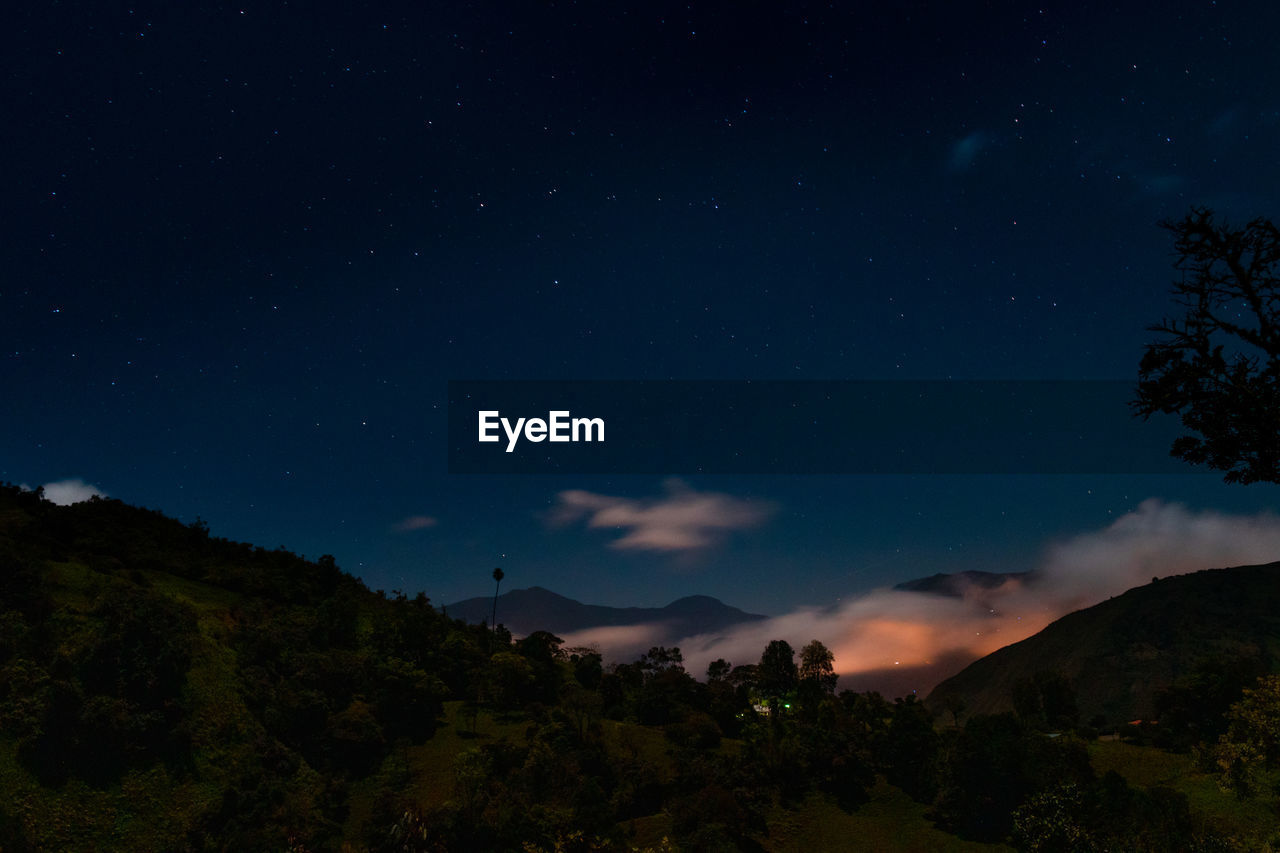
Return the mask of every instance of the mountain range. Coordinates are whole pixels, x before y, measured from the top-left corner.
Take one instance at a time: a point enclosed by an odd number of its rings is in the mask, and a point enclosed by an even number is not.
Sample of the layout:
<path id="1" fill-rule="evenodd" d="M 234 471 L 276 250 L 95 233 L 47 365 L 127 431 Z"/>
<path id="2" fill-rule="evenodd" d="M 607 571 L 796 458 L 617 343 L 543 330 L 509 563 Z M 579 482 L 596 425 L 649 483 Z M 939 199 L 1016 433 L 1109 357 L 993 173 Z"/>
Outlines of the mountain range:
<path id="1" fill-rule="evenodd" d="M 926 704 L 939 711 L 961 700 L 967 714 L 1012 711 L 1014 684 L 1044 672 L 1061 673 L 1073 684 L 1082 722 L 1100 717 L 1112 723 L 1157 717 L 1157 697 L 1164 688 L 1184 684 L 1196 672 L 1224 661 L 1250 660 L 1265 670 L 1280 662 L 1280 567 L 1280 563 L 1210 570 L 1159 579 L 1060 618 L 1036 634 L 966 665 L 964 660 L 936 660 L 940 676 L 955 672 L 930 692 Z M 715 633 L 768 618 L 745 612 L 706 595 L 687 596 L 662 607 L 616 607 L 586 604 L 537 586 L 506 592 L 497 598 L 498 621 L 519 636 L 543 629 L 565 638 L 604 628 L 604 636 L 626 637 L 626 628 L 647 628 L 639 638 L 604 643 L 619 661 L 654 644 L 672 644 L 690 636 Z M 895 589 L 923 594 L 956 597 L 997 589 L 1007 583 L 1035 583 L 1033 573 L 967 571 L 919 578 L 898 584 Z M 446 606 L 447 615 L 474 623 L 489 621 L 494 599 L 477 597 Z M 840 686 L 873 690 L 889 673 L 869 673 Z"/>
<path id="2" fill-rule="evenodd" d="M 508 591 L 497 597 L 497 621 L 517 635 L 525 635 L 542 629 L 560 636 L 591 628 L 648 625 L 662 626 L 662 634 L 676 638 L 723 630 L 736 625 L 766 619 L 763 615 L 744 612 L 709 596 L 695 595 L 681 598 L 662 607 L 615 607 L 582 603 L 538 586 Z M 493 597 L 477 597 L 449 604 L 444 609 L 449 616 L 473 623 L 489 621 L 494 603 Z"/>

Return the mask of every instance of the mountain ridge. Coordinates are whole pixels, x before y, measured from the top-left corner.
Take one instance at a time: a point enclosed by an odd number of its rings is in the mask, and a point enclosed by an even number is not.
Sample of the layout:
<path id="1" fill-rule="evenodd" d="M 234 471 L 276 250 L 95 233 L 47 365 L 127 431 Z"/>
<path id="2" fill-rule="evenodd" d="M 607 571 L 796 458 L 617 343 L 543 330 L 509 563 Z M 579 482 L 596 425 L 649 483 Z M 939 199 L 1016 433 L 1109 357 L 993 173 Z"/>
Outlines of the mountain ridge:
<path id="1" fill-rule="evenodd" d="M 518 634 L 527 634 L 541 629 L 556 634 L 567 634 L 594 628 L 655 624 L 667 625 L 672 636 L 689 636 L 765 619 L 764 615 L 745 612 L 708 595 L 693 595 L 681 597 L 661 607 L 615 607 L 581 602 L 537 585 L 501 593 L 497 599 L 498 623 Z M 495 600 L 490 596 L 471 598 L 449 604 L 442 609 L 452 617 L 471 622 L 488 622 Z"/>
<path id="2" fill-rule="evenodd" d="M 925 701 L 930 708 L 942 709 L 960 699 L 969 714 L 996 713 L 1013 709 L 1012 694 L 1015 683 L 1043 672 L 1060 672 L 1073 683 L 1081 721 L 1101 717 L 1110 724 L 1155 718 L 1158 693 L 1190 677 L 1199 665 L 1214 659 L 1252 658 L 1273 671 L 1280 662 L 1280 562 L 1214 569 L 1158 579 L 1057 619 L 1032 636 L 994 651 L 937 685 Z"/>
<path id="3" fill-rule="evenodd" d="M 894 585 L 894 590 L 942 595 L 952 597 L 962 597 L 966 588 L 977 588 L 985 590 L 992 590 L 1014 581 L 1020 582 L 1034 579 L 1034 573 L 1029 571 L 1001 572 L 994 572 L 978 570 L 964 570 L 951 573 L 936 573 L 930 576 L 908 580 Z"/>

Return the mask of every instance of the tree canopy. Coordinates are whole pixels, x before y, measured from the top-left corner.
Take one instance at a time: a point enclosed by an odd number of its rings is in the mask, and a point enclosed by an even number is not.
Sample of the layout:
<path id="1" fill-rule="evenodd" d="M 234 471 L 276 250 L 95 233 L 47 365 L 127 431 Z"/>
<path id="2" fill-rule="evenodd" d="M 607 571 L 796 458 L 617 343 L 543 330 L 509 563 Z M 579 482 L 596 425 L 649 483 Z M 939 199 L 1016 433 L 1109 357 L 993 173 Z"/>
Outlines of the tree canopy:
<path id="1" fill-rule="evenodd" d="M 1176 414 L 1191 434 L 1177 438 L 1170 451 L 1175 457 L 1225 471 L 1226 482 L 1280 482 L 1280 323 L 1280 229 L 1269 220 L 1258 218 L 1239 228 L 1215 219 L 1213 211 L 1197 207 L 1182 219 L 1161 224 L 1174 235 L 1175 267 L 1182 274 L 1172 287 L 1183 317 L 1167 318 L 1148 329 L 1160 337 L 1147 345 L 1141 361 L 1134 410 L 1146 418 L 1158 413 Z"/>

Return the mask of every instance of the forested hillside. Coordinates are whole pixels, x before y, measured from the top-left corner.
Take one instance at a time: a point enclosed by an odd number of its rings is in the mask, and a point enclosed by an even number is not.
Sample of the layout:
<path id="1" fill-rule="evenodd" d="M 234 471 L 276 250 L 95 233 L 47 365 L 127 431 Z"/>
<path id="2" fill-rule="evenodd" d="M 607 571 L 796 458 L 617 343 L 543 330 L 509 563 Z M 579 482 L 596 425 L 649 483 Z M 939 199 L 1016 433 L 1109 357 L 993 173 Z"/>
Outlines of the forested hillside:
<path id="1" fill-rule="evenodd" d="M 1030 850 L 1062 826 L 1062 812 L 1098 839 L 1125 849 L 1158 849 L 1170 837 L 1226 845 L 1239 826 L 1214 820 L 1180 793 L 1132 786 L 1115 773 L 1098 779 L 1084 739 L 1045 736 L 1038 721 L 1010 715 L 939 721 L 916 699 L 836 691 L 832 654 L 816 640 L 797 650 L 777 639 L 751 662 L 716 661 L 700 681 L 685 671 L 679 649 L 655 647 L 635 662 L 604 667 L 599 655 L 539 630 L 521 639 L 444 617 L 424 595 L 372 592 L 325 557 L 315 561 L 217 538 L 201 523 L 185 525 L 158 513 L 103 499 L 60 507 L 10 485 L 0 487 L 0 850 L 168 851 L 797 850 L 865 837 L 884 849 L 976 849 L 1011 841 Z"/>
<path id="2" fill-rule="evenodd" d="M 1280 562 L 1266 565 L 1210 570 L 1160 579 L 1088 608 L 1064 616 L 1031 637 L 1001 649 L 977 661 L 935 688 L 927 702 L 938 709 L 959 699 L 973 712 L 990 713 L 1015 710 L 1015 685 L 1042 672 L 1055 671 L 1087 689 L 1078 691 L 1079 716 L 1103 726 L 1160 718 L 1166 709 L 1168 688 L 1200 679 L 1199 693 L 1227 690 L 1237 696 L 1242 687 L 1280 663 Z M 1212 687 L 1206 682 L 1231 681 L 1225 688 Z"/>

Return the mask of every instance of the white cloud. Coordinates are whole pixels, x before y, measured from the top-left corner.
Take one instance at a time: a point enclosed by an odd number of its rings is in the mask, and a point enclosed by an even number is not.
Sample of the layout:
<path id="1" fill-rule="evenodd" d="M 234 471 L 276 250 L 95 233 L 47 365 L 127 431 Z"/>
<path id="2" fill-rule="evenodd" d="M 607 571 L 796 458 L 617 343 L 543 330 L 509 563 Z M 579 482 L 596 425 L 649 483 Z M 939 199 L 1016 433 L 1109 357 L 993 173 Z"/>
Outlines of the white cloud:
<path id="1" fill-rule="evenodd" d="M 770 639 L 785 639 L 797 649 L 815 637 L 832 649 L 842 688 L 878 689 L 892 696 L 916 689 L 921 695 L 974 659 L 1032 635 L 1061 616 L 1162 577 L 1216 568 L 1280 561 L 1280 518 L 1274 515 L 1234 516 L 1213 512 L 1194 512 L 1180 505 L 1148 500 L 1104 529 L 1081 534 L 1047 547 L 1035 571 L 1026 580 L 1011 579 L 994 589 L 972 585 L 955 597 L 891 589 L 877 589 L 832 609 L 805 608 L 709 636 L 653 638 L 652 642 L 681 646 L 689 672 L 701 675 L 709 662 L 721 656 L 736 664 L 756 662 Z M 610 652 L 607 634 L 593 637 Z"/>
<path id="2" fill-rule="evenodd" d="M 393 525 L 393 529 L 397 532 L 411 532 L 435 527 L 438 523 L 438 519 L 434 517 L 425 515 L 414 515 L 408 517 Z"/>
<path id="3" fill-rule="evenodd" d="M 88 500 L 92 497 L 108 497 L 97 487 L 87 483 L 77 477 L 63 480 L 46 483 L 43 487 L 45 499 L 57 505 L 64 506 Z"/>
<path id="4" fill-rule="evenodd" d="M 750 528 L 763 522 L 775 509 L 769 502 L 738 498 L 724 493 L 695 491 L 677 478 L 665 482 L 666 495 L 661 498 L 646 500 L 603 495 L 581 490 L 561 491 L 550 517 L 554 524 L 572 524 L 584 519 L 588 528 L 615 528 L 623 533 L 609 545 L 615 549 L 684 552 L 705 548 L 716 543 L 728 532 Z"/>

